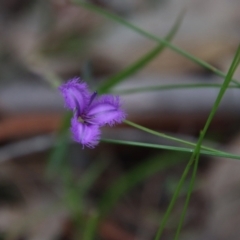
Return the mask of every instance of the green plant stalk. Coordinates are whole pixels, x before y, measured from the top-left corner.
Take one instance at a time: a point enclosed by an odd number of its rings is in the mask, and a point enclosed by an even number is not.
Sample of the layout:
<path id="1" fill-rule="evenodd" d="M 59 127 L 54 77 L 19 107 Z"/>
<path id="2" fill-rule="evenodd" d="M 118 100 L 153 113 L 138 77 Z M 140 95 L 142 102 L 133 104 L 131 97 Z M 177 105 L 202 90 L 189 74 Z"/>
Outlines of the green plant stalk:
<path id="1" fill-rule="evenodd" d="M 184 207 L 179 223 L 177 231 L 174 240 L 177 240 L 179 237 L 181 229 L 183 224 L 190 199 L 191 195 L 193 189 L 197 171 L 198 164 L 200 153 L 200 148 L 205 135 L 215 114 L 222 99 L 225 93 L 238 66 L 240 62 L 240 45 L 239 45 L 234 58 L 227 74 L 225 81 L 224 81 L 216 100 L 207 120 L 203 130 L 200 134 L 199 140 L 190 160 L 191 162 L 195 160 L 195 164 L 193 173 L 189 189 Z"/>
<path id="2" fill-rule="evenodd" d="M 189 186 L 189 188 L 186 199 L 182 213 L 180 219 L 179 223 L 174 240 L 177 240 L 179 237 L 182 227 L 185 217 L 190 200 L 192 191 L 193 191 L 195 181 L 197 173 L 199 160 L 199 155 L 198 155 L 195 160 L 194 165 L 193 171 L 191 179 Z"/>
<path id="3" fill-rule="evenodd" d="M 185 89 L 208 88 L 219 88 L 223 85 L 221 84 L 210 84 L 198 83 L 195 83 L 191 84 L 174 84 L 158 85 L 147 87 L 132 88 L 132 89 L 114 90 L 114 89 L 110 91 L 111 93 L 116 94 L 122 95 L 135 94 L 145 92 L 153 91 L 170 90 L 181 89 Z M 239 88 L 239 87 L 235 85 L 232 85 L 227 88 Z"/>
<path id="4" fill-rule="evenodd" d="M 211 71 L 217 75 L 223 78 L 227 77 L 224 73 L 211 65 L 204 61 L 195 57 L 189 53 L 181 49 L 165 40 L 147 32 L 136 26 L 130 23 L 124 19 L 115 14 L 96 6 L 96 5 L 79 0 L 73 0 L 72 3 L 75 4 L 79 5 L 85 8 L 95 12 L 104 16 L 119 23 L 136 32 L 150 39 L 163 44 L 172 50 L 181 55 L 201 66 Z M 232 82 L 238 86 L 240 86 L 240 84 L 237 80 L 233 79 L 232 78 Z"/>
<path id="5" fill-rule="evenodd" d="M 153 135 L 154 135 L 165 138 L 166 139 L 181 143 L 186 144 L 190 146 L 196 147 L 195 146 L 197 145 L 193 143 L 188 141 L 173 137 L 166 134 L 157 132 L 153 130 L 149 129 L 138 124 L 132 122 L 128 120 L 125 120 L 124 122 L 129 125 L 136 128 L 149 133 Z M 223 152 L 209 147 L 203 146 L 202 145 L 202 149 L 206 150 L 211 151 L 222 153 L 225 153 Z"/>
<path id="6" fill-rule="evenodd" d="M 85 240 L 89 240 L 94 239 L 94 236 L 96 228 L 99 218 L 98 214 L 95 212 L 91 212 L 85 225 L 85 228 L 83 233 L 83 237 L 82 239 Z M 76 238 L 76 240 L 78 240 L 82 238 Z"/>
<path id="7" fill-rule="evenodd" d="M 155 240 L 161 239 L 160 238 L 162 234 L 168 219 L 175 204 L 178 198 L 179 194 L 181 190 L 185 180 L 191 167 L 192 164 L 193 163 L 189 161 L 180 179 L 176 189 L 172 198 L 167 209 L 167 210 L 164 215 L 159 229 L 158 229 L 157 233 L 155 237 Z"/>
<path id="8" fill-rule="evenodd" d="M 104 138 L 100 140 L 103 142 L 104 142 L 116 144 L 127 145 L 132 146 L 143 147 L 159 149 L 166 150 L 177 151 L 182 152 L 193 153 L 194 151 L 195 150 L 190 148 L 176 147 L 165 145 L 155 144 L 139 142 L 129 141 L 122 140 L 108 139 L 104 139 Z M 212 151 L 200 150 L 201 154 L 207 155 L 210 156 L 227 158 L 231 159 L 240 160 L 240 156 L 238 155 L 231 154 L 222 152 L 216 152 Z"/>

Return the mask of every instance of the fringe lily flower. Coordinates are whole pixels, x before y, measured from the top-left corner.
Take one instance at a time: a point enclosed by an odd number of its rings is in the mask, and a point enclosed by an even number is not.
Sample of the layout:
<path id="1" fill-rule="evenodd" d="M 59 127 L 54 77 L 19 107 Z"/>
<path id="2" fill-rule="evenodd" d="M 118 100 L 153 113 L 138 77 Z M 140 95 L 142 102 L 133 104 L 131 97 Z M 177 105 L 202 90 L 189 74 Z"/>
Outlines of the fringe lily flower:
<path id="1" fill-rule="evenodd" d="M 121 123 L 125 119 L 126 115 L 125 113 L 121 108 L 120 100 L 118 96 L 108 95 L 97 96 L 97 92 L 91 93 L 88 89 L 87 84 L 79 80 L 79 78 L 73 78 L 66 83 L 61 85 L 59 89 L 64 98 L 66 107 L 74 112 L 73 117 L 71 121 L 71 129 L 74 141 L 81 143 L 84 147 L 85 146 L 92 148 L 98 144 L 100 137 L 100 127 L 101 127 L 107 124 L 111 126 L 117 123 Z"/>

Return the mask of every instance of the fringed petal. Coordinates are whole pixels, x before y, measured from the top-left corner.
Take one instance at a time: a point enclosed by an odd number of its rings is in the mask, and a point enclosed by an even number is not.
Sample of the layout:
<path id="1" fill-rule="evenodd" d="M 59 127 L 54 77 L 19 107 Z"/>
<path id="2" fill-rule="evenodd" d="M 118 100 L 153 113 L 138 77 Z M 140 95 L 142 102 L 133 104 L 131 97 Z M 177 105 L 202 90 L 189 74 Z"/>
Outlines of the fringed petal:
<path id="1" fill-rule="evenodd" d="M 118 96 L 106 95 L 104 95 L 100 97 L 95 99 L 89 107 L 86 112 L 87 117 L 87 121 L 88 121 L 92 124 L 96 124 L 100 126 L 102 126 L 106 124 L 108 124 L 111 126 L 115 124 L 116 123 L 121 123 L 126 117 L 126 113 L 121 109 L 121 105 L 120 100 Z"/>
<path id="2" fill-rule="evenodd" d="M 79 122 L 77 118 L 75 117 L 73 117 L 71 123 L 71 130 L 73 135 L 73 139 L 77 142 L 81 143 L 84 146 L 82 147 L 86 146 L 90 148 L 94 148 L 99 142 L 100 136 L 100 131 L 98 126 L 96 125 L 90 125 L 83 123 Z"/>
<path id="3" fill-rule="evenodd" d="M 65 101 L 65 105 L 68 109 L 72 110 L 76 110 L 78 115 L 81 115 L 88 104 L 89 99 L 90 97 L 90 93 L 88 89 L 87 84 L 83 82 L 81 82 L 79 78 L 74 78 L 63 84 L 58 88 L 63 96 Z"/>

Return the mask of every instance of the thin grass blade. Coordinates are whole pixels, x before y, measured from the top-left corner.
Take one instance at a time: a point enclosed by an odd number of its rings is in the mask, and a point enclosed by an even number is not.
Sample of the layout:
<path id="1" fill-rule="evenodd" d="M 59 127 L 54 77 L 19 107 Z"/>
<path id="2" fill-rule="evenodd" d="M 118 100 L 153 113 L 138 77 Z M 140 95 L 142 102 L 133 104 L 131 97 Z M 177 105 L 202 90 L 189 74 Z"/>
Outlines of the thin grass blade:
<path id="1" fill-rule="evenodd" d="M 128 141 L 123 140 L 107 139 L 101 139 L 102 142 L 106 142 L 108 143 L 126 145 L 140 147 L 144 147 L 149 148 L 166 150 L 173 151 L 184 152 L 189 153 L 193 153 L 194 151 L 194 149 L 181 147 L 177 147 L 173 146 L 156 144 L 140 142 Z M 240 156 L 228 153 L 215 151 L 201 150 L 200 152 L 201 154 L 210 156 L 227 158 L 231 159 L 240 160 Z"/>
<path id="2" fill-rule="evenodd" d="M 224 82 L 221 88 L 211 111 L 205 125 L 203 130 L 200 135 L 199 140 L 196 147 L 191 159 L 190 158 L 190 162 L 195 160 L 194 168 L 187 196 L 182 213 L 176 233 L 174 240 L 178 240 L 182 227 L 185 217 L 190 200 L 194 185 L 196 177 L 198 165 L 200 154 L 200 150 L 203 139 L 214 116 L 223 97 L 227 89 L 236 70 L 239 65 L 240 61 L 240 44 L 233 59 L 233 60 L 226 77 Z"/>
<path id="3" fill-rule="evenodd" d="M 120 90 L 111 90 L 110 92 L 114 94 L 122 95 L 135 94 L 145 92 L 150 92 L 166 90 L 187 89 L 206 88 L 221 88 L 222 84 L 216 84 L 206 83 L 208 84 L 202 83 L 196 83 L 190 84 L 186 83 L 188 84 L 174 84 L 158 85 L 147 87 L 132 88 Z M 235 85 L 231 85 L 227 88 L 239 88 Z"/>
<path id="4" fill-rule="evenodd" d="M 108 92 L 111 88 L 124 80 L 130 76 L 134 74 L 145 66 L 156 57 L 164 50 L 166 46 L 161 43 L 156 47 L 134 63 L 115 75 L 104 81 L 102 85 L 98 88 L 98 92 L 101 94 L 102 93 Z M 173 26 L 167 35 L 165 39 L 169 41 L 171 41 L 175 35 L 181 24 L 183 19 L 184 13 L 185 12 L 181 12 L 181 13 L 176 20 Z"/>
<path id="5" fill-rule="evenodd" d="M 133 127 L 146 132 L 151 134 L 160 137 L 170 140 L 180 143 L 195 147 L 196 145 L 196 144 L 185 140 L 170 136 L 166 134 L 158 132 L 153 130 L 140 125 L 135 123 L 128 120 L 126 120 L 123 122 Z M 202 149 L 210 151 L 212 151 L 220 153 L 225 153 L 223 152 L 209 147 L 203 146 L 202 145 Z"/>
<path id="6" fill-rule="evenodd" d="M 132 24 L 119 16 L 95 5 L 81 0 L 72 0 L 71 2 L 74 4 L 78 5 L 95 12 L 120 24 L 152 40 L 165 45 L 172 50 L 177 53 L 185 57 L 195 63 L 223 78 L 225 78 L 226 74 L 221 71 L 208 63 L 198 58 L 183 50 L 172 44 L 164 39 L 158 37 L 145 31 L 142 29 Z M 236 79 L 232 79 L 232 82 L 236 85 L 240 87 L 240 84 Z"/>

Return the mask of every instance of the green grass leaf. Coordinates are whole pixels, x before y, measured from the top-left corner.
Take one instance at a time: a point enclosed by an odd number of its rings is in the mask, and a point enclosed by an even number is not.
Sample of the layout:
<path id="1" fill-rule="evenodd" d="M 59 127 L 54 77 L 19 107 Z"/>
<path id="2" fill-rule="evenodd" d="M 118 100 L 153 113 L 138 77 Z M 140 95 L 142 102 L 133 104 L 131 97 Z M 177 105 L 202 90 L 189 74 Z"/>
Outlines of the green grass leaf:
<path id="1" fill-rule="evenodd" d="M 122 95 L 135 94 L 144 92 L 157 91 L 167 90 L 184 89 L 184 90 L 187 89 L 206 88 L 221 88 L 222 84 L 212 83 L 214 84 L 208 83 L 192 83 L 194 84 L 188 83 L 184 84 L 184 83 L 182 84 L 174 84 L 158 85 L 147 87 L 130 88 L 121 90 L 111 90 L 110 92 L 114 94 Z M 227 88 L 237 88 L 239 87 L 235 85 L 231 85 Z"/>
<path id="2" fill-rule="evenodd" d="M 190 200 L 191 195 L 196 177 L 198 166 L 199 159 L 200 155 L 200 151 L 201 145 L 208 129 L 213 118 L 227 89 L 236 70 L 239 65 L 240 61 L 240 45 L 239 45 L 231 65 L 217 97 L 215 102 L 211 111 L 204 127 L 200 134 L 200 136 L 197 144 L 189 162 L 191 162 L 190 163 L 195 161 L 191 180 L 187 196 L 182 213 L 176 233 L 174 240 L 178 240 L 185 217 Z"/>
<path id="3" fill-rule="evenodd" d="M 161 53 L 165 48 L 166 46 L 161 43 L 156 47 L 134 63 L 123 70 L 106 80 L 99 86 L 98 91 L 100 94 L 103 93 L 108 92 L 111 88 L 124 80 L 135 73 L 140 70 Z M 167 35 L 165 39 L 169 41 L 174 37 L 182 22 L 184 14 L 184 12 L 182 12 L 176 20 L 173 26 Z"/>
<path id="4" fill-rule="evenodd" d="M 156 144 L 150 143 L 139 142 L 122 140 L 108 139 L 101 139 L 102 142 L 106 142 L 108 143 L 126 145 L 140 147 L 144 147 L 149 148 L 166 150 L 173 151 L 181 152 L 192 153 L 194 152 L 194 149 L 190 148 L 178 147 L 173 146 Z M 211 151 L 202 149 L 200 152 L 201 154 L 210 156 L 226 158 L 238 160 L 240 160 L 240 156 L 229 153 L 227 153 L 213 149 Z"/>
<path id="5" fill-rule="evenodd" d="M 226 74 L 221 71 L 208 63 L 196 57 L 172 44 L 168 41 L 165 39 L 160 38 L 132 24 L 119 16 L 95 5 L 81 0 L 72 0 L 71 2 L 74 4 L 78 5 L 97 13 L 110 19 L 111 20 L 116 22 L 130 29 L 131 29 L 137 33 L 159 43 L 161 43 L 175 52 L 183 56 L 193 62 L 197 64 L 223 78 L 225 78 Z M 232 78 L 232 82 L 240 88 L 240 84 L 237 80 L 233 79 Z"/>
<path id="6" fill-rule="evenodd" d="M 183 223 L 190 198 L 193 188 L 196 176 L 198 164 L 199 157 L 201 152 L 201 146 L 203 139 L 212 120 L 215 114 L 224 94 L 227 89 L 229 84 L 238 65 L 240 60 L 240 46 L 237 51 L 232 64 L 223 83 L 215 102 L 207 120 L 203 130 L 200 134 L 200 136 L 193 153 L 184 171 L 172 198 L 167 209 L 165 214 L 164 215 L 158 230 L 155 237 L 155 240 L 159 240 L 161 237 L 166 224 L 169 218 L 171 212 L 177 200 L 180 191 L 182 187 L 187 175 L 191 168 L 193 163 L 195 162 L 195 163 L 191 180 L 186 200 L 180 220 L 177 231 L 176 232 L 175 239 L 173 240 L 177 240 L 179 236 L 181 229 Z"/>
<path id="7" fill-rule="evenodd" d="M 195 147 L 196 145 L 196 144 L 185 140 L 174 137 L 171 136 L 163 133 L 158 132 L 153 130 L 140 125 L 132 122 L 128 120 L 125 120 L 124 123 L 128 124 L 128 125 L 143 131 L 153 135 L 167 139 L 173 141 L 183 144 Z M 223 152 L 209 147 L 203 146 L 202 145 L 202 149 L 210 151 L 212 151 L 220 153 L 225 153 Z"/>

